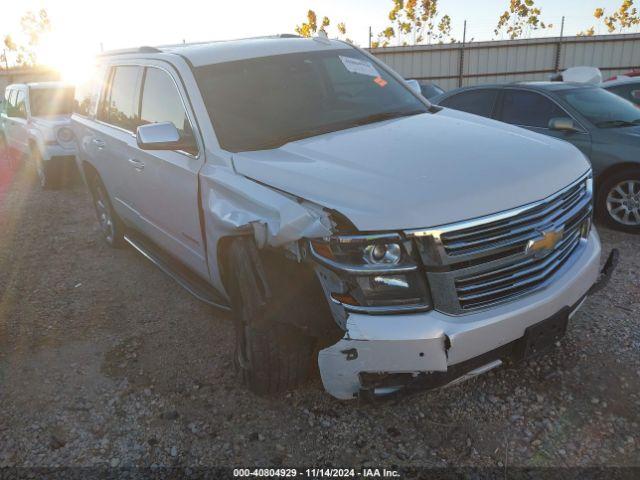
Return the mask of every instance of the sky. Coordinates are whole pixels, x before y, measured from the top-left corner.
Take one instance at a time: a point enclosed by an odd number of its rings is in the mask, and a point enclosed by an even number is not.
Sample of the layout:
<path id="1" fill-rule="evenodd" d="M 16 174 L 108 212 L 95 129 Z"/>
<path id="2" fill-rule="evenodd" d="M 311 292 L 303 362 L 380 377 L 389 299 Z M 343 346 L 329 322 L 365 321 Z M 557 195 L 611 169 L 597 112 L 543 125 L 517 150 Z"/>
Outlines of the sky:
<path id="1" fill-rule="evenodd" d="M 71 65 L 79 59 L 96 54 L 102 47 L 106 50 L 144 45 L 155 45 L 246 37 L 282 33 L 293 33 L 295 26 L 305 20 L 307 9 L 314 9 L 319 16 L 328 16 L 334 23 L 345 22 L 348 36 L 361 46 L 367 46 L 369 27 L 377 34 L 388 25 L 387 15 L 393 0 L 246 0 L 242 1 L 196 0 L 163 1 L 139 0 L 31 0 L 9 1 L 5 0 L 0 7 L 0 35 L 16 34 L 20 31 L 19 20 L 26 11 L 46 8 L 51 19 L 53 31 L 42 49 L 41 57 L 59 67 L 71 69 Z M 499 16 L 509 4 L 509 0 L 440 0 L 438 9 L 452 17 L 454 38 L 461 38 L 464 19 L 468 22 L 467 38 L 478 41 L 494 39 L 493 30 Z M 596 7 L 604 7 L 608 12 L 616 9 L 623 0 L 536 0 L 543 12 L 542 19 L 555 25 L 546 35 L 558 35 L 562 16 L 566 16 L 565 35 L 572 35 L 596 23 L 592 15 Z M 606 29 L 602 28 L 595 33 L 606 33 Z"/>

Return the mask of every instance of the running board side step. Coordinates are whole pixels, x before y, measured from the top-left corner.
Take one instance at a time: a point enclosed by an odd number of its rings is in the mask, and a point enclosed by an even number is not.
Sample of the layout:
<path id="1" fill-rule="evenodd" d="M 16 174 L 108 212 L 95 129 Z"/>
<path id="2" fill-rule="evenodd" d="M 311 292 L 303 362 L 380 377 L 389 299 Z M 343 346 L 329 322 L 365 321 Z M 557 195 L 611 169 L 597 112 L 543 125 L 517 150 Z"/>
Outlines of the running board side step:
<path id="1" fill-rule="evenodd" d="M 161 250 L 150 242 L 146 241 L 135 235 L 129 233 L 123 237 L 127 243 L 192 295 L 199 300 L 213 307 L 227 311 L 232 309 L 221 297 L 214 288 L 205 281 L 190 272 L 180 263 L 161 251 Z"/>

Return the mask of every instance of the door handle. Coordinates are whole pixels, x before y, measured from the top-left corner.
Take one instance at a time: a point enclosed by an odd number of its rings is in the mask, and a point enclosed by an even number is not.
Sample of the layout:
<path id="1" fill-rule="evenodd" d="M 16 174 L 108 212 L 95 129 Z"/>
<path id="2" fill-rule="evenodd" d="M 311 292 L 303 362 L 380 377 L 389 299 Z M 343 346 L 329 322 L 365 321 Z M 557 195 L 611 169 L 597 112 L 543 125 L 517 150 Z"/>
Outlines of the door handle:
<path id="1" fill-rule="evenodd" d="M 105 146 L 106 145 L 104 141 L 99 139 L 95 139 L 95 137 L 92 141 L 95 146 L 99 149 L 103 149 Z"/>
<path id="2" fill-rule="evenodd" d="M 142 161 L 136 159 L 130 158 L 129 157 L 128 161 L 137 171 L 141 171 L 143 170 L 145 165 L 144 164 Z"/>

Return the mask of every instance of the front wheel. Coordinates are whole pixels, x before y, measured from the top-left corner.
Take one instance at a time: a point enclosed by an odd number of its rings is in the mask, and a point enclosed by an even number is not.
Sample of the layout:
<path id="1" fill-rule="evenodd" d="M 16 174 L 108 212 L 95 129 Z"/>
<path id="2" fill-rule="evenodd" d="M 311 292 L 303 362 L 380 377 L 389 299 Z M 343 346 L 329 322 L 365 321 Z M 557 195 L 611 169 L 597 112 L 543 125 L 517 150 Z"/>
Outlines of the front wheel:
<path id="1" fill-rule="evenodd" d="M 631 233 L 640 233 L 640 169 L 630 169 L 613 175 L 605 180 L 599 189 L 597 205 L 598 216 L 610 227 L 619 230 Z"/>
<path id="2" fill-rule="evenodd" d="M 271 293 L 259 254 L 251 238 L 238 238 L 232 243 L 227 251 L 228 255 L 229 279 L 234 314 L 235 344 L 234 362 L 242 377 L 243 382 L 255 393 L 261 395 L 277 394 L 296 387 L 305 381 L 310 371 L 314 344 L 313 339 L 286 321 L 286 315 L 293 310 L 284 306 L 290 300 Z"/>

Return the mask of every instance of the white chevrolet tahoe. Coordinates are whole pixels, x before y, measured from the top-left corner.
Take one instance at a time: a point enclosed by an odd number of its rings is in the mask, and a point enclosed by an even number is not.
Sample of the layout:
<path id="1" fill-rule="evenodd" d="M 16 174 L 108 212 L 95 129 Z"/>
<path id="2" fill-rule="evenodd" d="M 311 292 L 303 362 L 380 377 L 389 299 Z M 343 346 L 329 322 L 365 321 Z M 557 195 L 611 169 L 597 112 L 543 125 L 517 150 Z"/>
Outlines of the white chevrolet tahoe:
<path id="1" fill-rule="evenodd" d="M 592 221 L 592 183 L 590 166 L 584 155 L 568 143 L 483 118 L 433 106 L 392 70 L 364 51 L 341 41 L 284 36 L 114 52 L 100 56 L 93 81 L 78 89 L 73 124 L 79 147 L 79 164 L 93 198 L 102 233 L 112 247 L 129 243 L 202 301 L 233 311 L 236 335 L 235 363 L 247 385 L 257 393 L 274 393 L 303 382 L 316 359 L 325 389 L 336 398 L 373 397 L 403 390 L 438 387 L 485 372 L 508 360 L 527 358 L 552 345 L 564 334 L 569 320 L 599 278 L 600 242 Z"/>
<path id="2" fill-rule="evenodd" d="M 1 114 L 0 145 L 3 145 L 32 161 L 38 175 L 42 188 L 56 188 L 62 186 L 72 178 L 75 170 L 76 143 L 73 134 L 70 117 L 73 109 L 74 88 L 61 82 L 41 82 L 39 83 L 17 84 L 9 85 L 5 90 L 5 107 Z"/>

